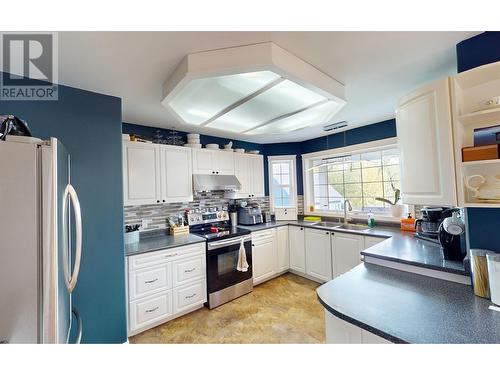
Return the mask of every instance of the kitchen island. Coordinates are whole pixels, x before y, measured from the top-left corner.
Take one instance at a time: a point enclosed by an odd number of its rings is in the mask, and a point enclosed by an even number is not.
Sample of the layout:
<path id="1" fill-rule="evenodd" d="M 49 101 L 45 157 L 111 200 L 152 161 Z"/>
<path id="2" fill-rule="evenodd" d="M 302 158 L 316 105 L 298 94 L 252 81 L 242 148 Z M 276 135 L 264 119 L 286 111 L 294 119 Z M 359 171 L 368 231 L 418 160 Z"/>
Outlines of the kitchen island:
<path id="1" fill-rule="evenodd" d="M 363 332 L 368 332 L 394 343 L 500 343 L 500 312 L 489 309 L 491 301 L 474 296 L 470 286 L 393 269 L 373 264 L 364 263 L 344 274 L 320 286 L 317 290 L 317 296 L 325 309 L 327 341 L 331 343 L 362 343 Z M 345 326 L 345 333 L 332 332 L 332 325 L 338 330 L 340 320 Z"/>

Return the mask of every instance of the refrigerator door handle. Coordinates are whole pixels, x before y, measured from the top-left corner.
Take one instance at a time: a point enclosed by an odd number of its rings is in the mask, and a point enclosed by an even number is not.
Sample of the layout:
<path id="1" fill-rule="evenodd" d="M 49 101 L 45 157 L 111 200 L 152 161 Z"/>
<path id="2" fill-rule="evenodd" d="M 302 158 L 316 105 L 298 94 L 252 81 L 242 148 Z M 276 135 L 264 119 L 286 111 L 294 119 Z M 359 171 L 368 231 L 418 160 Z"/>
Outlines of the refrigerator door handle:
<path id="1" fill-rule="evenodd" d="M 72 312 L 75 317 L 77 321 L 77 332 L 74 344 L 79 344 L 81 343 L 82 333 L 82 322 L 81 317 L 78 311 L 74 306 L 72 309 Z M 69 339 L 69 333 L 68 335 L 68 341 Z"/>
<path id="2" fill-rule="evenodd" d="M 65 280 L 69 293 L 73 291 L 76 285 L 79 272 L 82 252 L 82 230 L 81 209 L 77 193 L 71 184 L 68 184 L 63 195 L 63 205 L 62 209 L 63 215 L 63 228 L 62 226 L 64 240 L 63 263 L 63 268 Z M 72 274 L 70 275 L 68 258 L 69 254 L 68 244 L 69 240 L 68 225 L 66 220 L 68 213 L 68 196 L 71 200 L 73 207 L 75 219 L 75 235 L 76 239 L 75 248 L 75 260 Z"/>

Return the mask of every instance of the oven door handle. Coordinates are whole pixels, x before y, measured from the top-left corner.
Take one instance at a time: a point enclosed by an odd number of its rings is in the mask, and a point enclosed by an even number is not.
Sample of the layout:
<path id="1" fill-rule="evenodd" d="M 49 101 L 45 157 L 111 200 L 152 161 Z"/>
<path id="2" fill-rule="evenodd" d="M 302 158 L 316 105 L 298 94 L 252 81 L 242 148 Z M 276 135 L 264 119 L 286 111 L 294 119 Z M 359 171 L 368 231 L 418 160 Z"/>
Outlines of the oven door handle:
<path id="1" fill-rule="evenodd" d="M 213 243 L 208 243 L 208 249 L 209 251 L 227 246 L 241 243 L 242 238 L 244 242 L 251 241 L 251 236 L 246 236 L 244 237 L 240 237 L 233 239 L 217 241 L 211 242 Z"/>

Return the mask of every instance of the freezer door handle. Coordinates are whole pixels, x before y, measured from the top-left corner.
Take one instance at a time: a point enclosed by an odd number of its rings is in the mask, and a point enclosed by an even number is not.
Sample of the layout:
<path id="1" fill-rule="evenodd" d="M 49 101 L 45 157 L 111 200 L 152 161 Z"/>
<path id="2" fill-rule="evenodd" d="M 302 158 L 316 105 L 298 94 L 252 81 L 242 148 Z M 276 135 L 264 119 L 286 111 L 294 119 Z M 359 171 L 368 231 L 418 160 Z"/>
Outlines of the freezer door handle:
<path id="1" fill-rule="evenodd" d="M 78 311 L 74 306 L 72 309 L 72 312 L 75 317 L 77 321 L 77 332 L 75 342 L 75 344 L 81 344 L 82 332 L 83 327 L 82 326 L 82 322 L 81 317 Z"/>
<path id="2" fill-rule="evenodd" d="M 65 280 L 69 293 L 73 291 L 76 285 L 79 272 L 82 252 L 82 230 L 81 209 L 77 193 L 71 184 L 68 184 L 63 195 L 63 206 L 62 210 L 63 214 L 63 228 L 62 226 L 63 234 L 63 268 Z M 76 239 L 75 248 L 75 259 L 73 271 L 70 275 L 68 256 L 69 252 L 68 246 L 69 240 L 69 234 L 67 222 L 68 210 L 68 198 L 71 200 L 73 207 L 75 219 L 75 235 Z"/>

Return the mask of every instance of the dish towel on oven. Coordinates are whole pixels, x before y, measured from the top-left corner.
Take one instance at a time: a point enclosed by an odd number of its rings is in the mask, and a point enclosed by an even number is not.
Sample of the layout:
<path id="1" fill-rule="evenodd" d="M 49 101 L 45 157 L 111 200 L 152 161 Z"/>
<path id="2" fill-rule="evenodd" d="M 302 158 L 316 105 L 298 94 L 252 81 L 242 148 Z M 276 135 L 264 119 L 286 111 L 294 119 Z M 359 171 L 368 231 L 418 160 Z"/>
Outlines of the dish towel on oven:
<path id="1" fill-rule="evenodd" d="M 237 266 L 237 270 L 243 272 L 247 272 L 249 267 L 249 264 L 247 263 L 246 254 L 244 243 L 244 239 L 242 239 L 241 242 L 240 246 L 239 251 Z"/>

